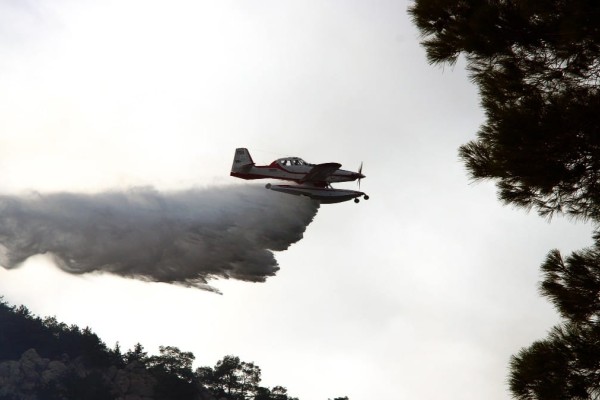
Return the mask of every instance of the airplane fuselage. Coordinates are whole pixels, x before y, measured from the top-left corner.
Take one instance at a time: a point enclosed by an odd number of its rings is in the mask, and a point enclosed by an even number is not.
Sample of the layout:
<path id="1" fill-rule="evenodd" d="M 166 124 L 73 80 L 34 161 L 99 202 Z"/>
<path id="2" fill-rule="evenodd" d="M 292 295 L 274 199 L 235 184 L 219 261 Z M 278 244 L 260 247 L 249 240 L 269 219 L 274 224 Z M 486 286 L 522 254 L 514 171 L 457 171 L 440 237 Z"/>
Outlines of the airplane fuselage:
<path id="1" fill-rule="evenodd" d="M 268 165 L 262 166 L 250 165 L 240 170 L 231 172 L 231 176 L 249 180 L 269 178 L 283 180 L 292 181 L 298 183 L 304 183 L 306 177 L 313 168 L 315 164 L 309 164 L 298 158 L 293 157 L 279 159 Z M 314 182 L 314 186 L 320 186 L 324 187 L 331 183 L 335 183 L 352 181 L 364 177 L 362 174 L 336 168 L 340 165 L 336 163 L 328 163 L 320 165 L 328 165 L 335 169 L 335 171 L 319 182 Z"/>
<path id="2" fill-rule="evenodd" d="M 283 180 L 292 181 L 298 183 L 302 183 L 304 178 L 313 167 L 307 166 L 292 166 L 284 168 L 279 165 L 270 165 L 268 166 L 252 166 L 247 171 L 241 172 L 232 172 L 231 175 L 232 176 L 248 180 L 269 178 Z M 329 183 L 335 183 L 353 181 L 360 177 L 354 172 L 338 169 L 335 173 L 327 177 L 319 186 L 325 186 Z"/>
<path id="3" fill-rule="evenodd" d="M 236 150 L 230 175 L 239 178 L 248 180 L 261 179 L 275 179 L 293 182 L 297 185 L 277 185 L 267 184 L 265 188 L 284 193 L 308 197 L 323 203 L 338 203 L 353 199 L 357 203 L 359 197 L 370 198 L 363 192 L 344 189 L 335 189 L 331 187 L 331 183 L 347 182 L 361 179 L 365 177 L 361 172 L 354 172 L 340 169 L 341 164 L 335 163 L 310 164 L 297 157 L 278 158 L 269 165 L 256 166 L 246 148 L 240 148 Z"/>

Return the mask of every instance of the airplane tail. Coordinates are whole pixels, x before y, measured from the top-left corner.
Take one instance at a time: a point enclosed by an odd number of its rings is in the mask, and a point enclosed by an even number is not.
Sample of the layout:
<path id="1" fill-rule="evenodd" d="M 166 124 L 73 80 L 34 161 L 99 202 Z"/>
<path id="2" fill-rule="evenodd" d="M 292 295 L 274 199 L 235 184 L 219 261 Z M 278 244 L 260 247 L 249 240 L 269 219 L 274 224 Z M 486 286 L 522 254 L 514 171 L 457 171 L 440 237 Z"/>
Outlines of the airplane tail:
<path id="1" fill-rule="evenodd" d="M 232 175 L 250 170 L 254 163 L 247 148 L 236 148 L 234 158 L 231 171 L 231 175 Z"/>

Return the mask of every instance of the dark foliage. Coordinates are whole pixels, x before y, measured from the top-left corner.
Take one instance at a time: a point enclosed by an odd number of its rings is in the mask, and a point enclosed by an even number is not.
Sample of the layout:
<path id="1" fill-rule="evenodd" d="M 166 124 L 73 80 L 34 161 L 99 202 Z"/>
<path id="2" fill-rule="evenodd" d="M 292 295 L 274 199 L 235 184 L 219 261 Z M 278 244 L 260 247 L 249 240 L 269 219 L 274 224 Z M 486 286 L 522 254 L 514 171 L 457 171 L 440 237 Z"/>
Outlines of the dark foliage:
<path id="1" fill-rule="evenodd" d="M 597 111 L 600 104 L 599 78 L 600 72 L 600 2 L 589 0 L 546 0 L 483 0 L 467 1 L 445 0 L 417 0 L 409 11 L 422 34 L 429 61 L 433 63 L 454 63 L 460 54 L 464 55 L 472 78 L 479 86 L 487 121 L 480 129 L 477 139 L 461 147 L 460 154 L 474 179 L 493 179 L 497 181 L 500 199 L 507 203 L 536 210 L 542 215 L 550 217 L 557 212 L 581 218 L 600 218 L 600 115 Z"/>
<path id="2" fill-rule="evenodd" d="M 72 358 L 80 357 L 85 366 L 92 368 L 104 368 L 112 365 L 123 366 L 121 355 L 107 348 L 105 344 L 88 327 L 82 330 L 75 325 L 69 326 L 63 323 L 59 323 L 54 317 L 43 320 L 31 314 L 27 308 L 23 306 L 18 307 L 10 306 L 5 301 L 0 301 L 0 357 L 0 361 L 17 359 L 28 349 L 35 348 L 42 357 L 57 359 L 65 354 Z"/>
<path id="3" fill-rule="evenodd" d="M 180 399 L 185 400 L 205 399 L 207 395 L 230 400 L 298 400 L 288 395 L 287 389 L 281 386 L 270 388 L 260 386 L 261 374 L 260 368 L 251 362 L 245 362 L 234 356 L 226 356 L 213 367 L 201 367 L 193 371 L 192 366 L 195 356 L 190 352 L 185 352 L 171 346 L 161 346 L 159 355 L 149 356 L 140 343 L 122 355 L 118 343 L 112 351 L 88 328 L 83 329 L 58 322 L 55 318 L 41 319 L 31 314 L 27 308 L 10 306 L 0 298 L 0 362 L 20 359 L 23 353 L 33 348 L 40 356 L 52 360 L 74 360 L 81 369 L 69 368 L 59 380 L 53 380 L 32 389 L 27 396 L 33 395 L 45 400 L 69 400 L 74 399 L 111 400 L 115 398 L 115 392 L 106 374 L 108 369 L 122 369 L 128 366 L 135 365 L 146 370 L 155 381 L 153 388 L 154 400 Z M 0 387 L 0 400 L 21 400 L 22 395 L 2 392 Z"/>
<path id="4" fill-rule="evenodd" d="M 558 249 L 550 252 L 541 268 L 545 278 L 541 284 L 541 291 L 543 295 L 549 298 L 563 317 L 572 322 L 590 325 L 600 322 L 600 233 L 594 235 L 595 245 L 590 248 L 574 252 L 564 260 Z"/>
<path id="5" fill-rule="evenodd" d="M 98 371 L 94 371 L 87 375 L 82 377 L 71 371 L 66 376 L 62 378 L 60 382 L 53 382 L 42 387 L 38 394 L 39 398 L 46 400 L 80 399 L 93 400 L 114 400 L 114 395 L 112 394 L 110 385 L 105 381 L 102 375 Z"/>
<path id="6" fill-rule="evenodd" d="M 594 247 L 574 252 L 564 259 L 557 249 L 550 252 L 541 267 L 544 277 L 540 287 L 541 293 L 551 301 L 564 319 L 562 324 L 553 328 L 547 338 L 521 350 L 511 361 L 510 389 L 518 399 L 595 399 L 600 395 L 600 234 L 596 233 Z"/>
<path id="7" fill-rule="evenodd" d="M 134 347 L 134 349 L 128 351 L 123 355 L 123 359 L 126 364 L 129 364 L 135 362 L 145 365 L 148 358 L 147 352 L 144 351 L 143 347 L 139 342 Z"/>
<path id="8" fill-rule="evenodd" d="M 518 354 L 511 359 L 510 388 L 514 396 L 519 399 L 596 399 L 600 394 L 600 327 L 593 325 L 588 325 L 568 322 L 554 328 L 546 339 L 536 342 L 529 347 L 521 350 Z"/>
<path id="9" fill-rule="evenodd" d="M 176 347 L 166 346 L 167 347 L 160 346 L 160 355 L 147 358 L 145 362 L 148 369 L 157 379 L 157 383 L 155 387 L 155 395 L 157 400 L 167 400 L 175 398 L 180 399 L 194 399 L 197 393 L 198 382 L 193 372 L 192 367 L 194 356 L 191 352 L 183 352 Z"/>
<path id="10" fill-rule="evenodd" d="M 287 393 L 287 389 L 281 386 L 276 386 L 271 389 L 260 386 L 261 374 L 260 368 L 252 363 L 245 362 L 234 356 L 229 355 L 217 362 L 214 368 L 208 367 L 201 367 L 196 370 L 196 375 L 201 383 L 211 390 L 217 398 L 224 398 L 230 400 L 244 400 L 248 399 L 259 400 L 297 400 L 297 398 L 290 397 Z"/>
<path id="11" fill-rule="evenodd" d="M 477 139 L 462 146 L 459 153 L 474 180 L 491 179 L 496 181 L 502 202 L 538 211 L 545 218 L 559 213 L 600 223 L 600 58 L 600 2 L 593 0 L 415 0 L 409 11 L 422 36 L 430 63 L 454 63 L 463 55 L 472 79 L 479 87 L 482 105 L 486 113 L 486 121 L 477 134 Z M 544 277 L 540 292 L 553 303 L 563 318 L 561 324 L 553 328 L 546 339 L 539 341 L 524 349 L 511 360 L 510 387 L 513 395 L 520 399 L 600 399 L 600 234 L 596 232 L 594 246 L 563 258 L 558 249 L 550 252 L 542 267 Z"/>

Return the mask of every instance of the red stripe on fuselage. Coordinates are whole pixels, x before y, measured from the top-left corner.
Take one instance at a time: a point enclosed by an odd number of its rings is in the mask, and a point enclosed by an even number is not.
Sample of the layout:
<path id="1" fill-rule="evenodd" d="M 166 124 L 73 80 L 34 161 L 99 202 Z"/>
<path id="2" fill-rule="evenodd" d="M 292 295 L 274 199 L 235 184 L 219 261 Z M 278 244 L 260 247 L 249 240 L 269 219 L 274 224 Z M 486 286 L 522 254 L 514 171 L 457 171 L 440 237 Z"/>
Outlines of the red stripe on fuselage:
<path id="1" fill-rule="evenodd" d="M 253 173 L 237 172 L 231 172 L 230 175 L 239 178 L 247 180 L 262 179 L 273 179 L 296 182 L 300 184 L 304 183 L 303 178 L 311 171 L 303 172 L 296 172 L 288 170 L 275 161 L 271 165 L 252 166 Z M 331 177 L 344 179 L 341 181 L 350 181 L 358 179 L 350 175 L 353 173 L 349 171 L 343 171 L 347 173 L 335 173 L 328 176 Z M 325 187 L 331 182 L 327 181 L 309 182 L 316 187 Z M 293 176 L 281 176 L 272 174 L 279 171 Z M 256 169 L 261 170 L 265 170 L 265 174 L 257 173 Z"/>

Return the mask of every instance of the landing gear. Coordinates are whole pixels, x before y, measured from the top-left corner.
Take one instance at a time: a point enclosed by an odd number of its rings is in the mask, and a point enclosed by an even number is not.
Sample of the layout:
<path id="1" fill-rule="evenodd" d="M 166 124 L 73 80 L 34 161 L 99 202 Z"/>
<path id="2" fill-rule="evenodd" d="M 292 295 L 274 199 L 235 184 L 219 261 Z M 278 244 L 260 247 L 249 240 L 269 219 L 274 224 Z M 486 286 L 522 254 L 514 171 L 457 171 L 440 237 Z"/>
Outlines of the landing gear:
<path id="1" fill-rule="evenodd" d="M 269 183 L 268 183 L 264 186 L 268 189 L 270 189 L 272 185 Z"/>
<path id="2" fill-rule="evenodd" d="M 354 197 L 354 202 L 357 203 L 361 202 L 360 201 L 358 197 L 356 197 L 355 199 Z M 368 200 L 369 198 L 369 196 L 365 194 L 363 196 L 364 200 Z"/>

